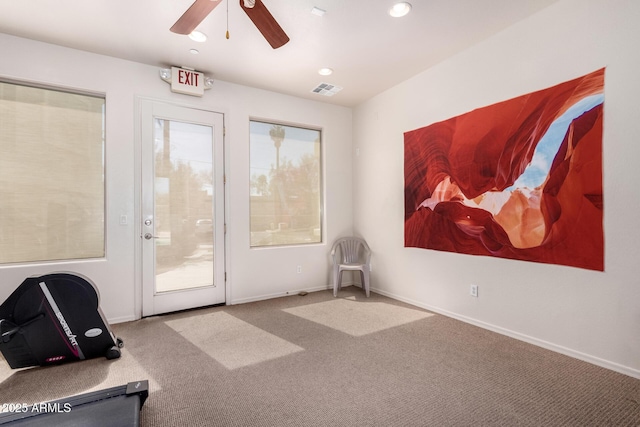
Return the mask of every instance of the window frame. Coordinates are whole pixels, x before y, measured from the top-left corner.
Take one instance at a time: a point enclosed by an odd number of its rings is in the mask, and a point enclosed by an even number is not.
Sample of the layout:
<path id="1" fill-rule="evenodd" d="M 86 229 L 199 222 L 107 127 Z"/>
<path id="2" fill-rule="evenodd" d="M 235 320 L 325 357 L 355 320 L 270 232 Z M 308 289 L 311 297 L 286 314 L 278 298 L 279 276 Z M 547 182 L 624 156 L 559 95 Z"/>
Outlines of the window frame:
<path id="1" fill-rule="evenodd" d="M 322 127 L 285 121 L 253 117 L 249 117 L 249 178 L 250 182 L 249 187 L 249 249 L 261 250 L 272 248 L 284 248 L 300 246 L 305 247 L 324 244 L 325 238 L 326 223 L 324 206 L 325 196 L 324 167 L 324 130 Z M 318 217 L 318 225 L 317 240 L 309 241 L 300 241 L 288 243 L 264 244 L 254 244 L 252 240 L 252 230 L 253 222 L 252 207 L 253 187 L 253 174 L 252 151 L 251 147 L 252 141 L 252 134 L 251 127 L 253 122 L 271 126 L 280 126 L 285 128 L 294 128 L 306 131 L 317 132 L 317 147 L 318 195 L 317 201 L 318 205 L 317 213 Z"/>

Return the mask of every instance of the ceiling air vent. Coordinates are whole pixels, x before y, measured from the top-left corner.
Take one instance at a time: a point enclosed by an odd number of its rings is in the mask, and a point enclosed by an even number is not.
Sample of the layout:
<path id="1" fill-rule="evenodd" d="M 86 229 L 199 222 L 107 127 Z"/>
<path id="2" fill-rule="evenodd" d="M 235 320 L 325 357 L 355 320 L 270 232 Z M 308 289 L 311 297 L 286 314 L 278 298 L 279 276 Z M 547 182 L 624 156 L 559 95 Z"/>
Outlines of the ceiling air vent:
<path id="1" fill-rule="evenodd" d="M 311 90 L 311 92 L 326 96 L 332 96 L 344 88 L 327 83 L 320 83 L 317 87 Z"/>

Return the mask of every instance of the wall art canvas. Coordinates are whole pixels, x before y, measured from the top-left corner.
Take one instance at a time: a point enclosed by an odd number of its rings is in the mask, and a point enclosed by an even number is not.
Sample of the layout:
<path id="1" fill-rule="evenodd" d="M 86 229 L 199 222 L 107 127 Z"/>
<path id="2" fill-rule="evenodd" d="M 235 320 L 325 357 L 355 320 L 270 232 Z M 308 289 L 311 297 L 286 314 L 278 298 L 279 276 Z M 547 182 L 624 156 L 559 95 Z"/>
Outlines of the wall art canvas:
<path id="1" fill-rule="evenodd" d="M 538 91 L 469 112 L 404 134 L 405 214 L 405 246 L 474 255 L 488 256 L 577 267 L 604 272 L 603 188 L 602 179 L 602 145 L 605 68 L 581 77 Z"/>

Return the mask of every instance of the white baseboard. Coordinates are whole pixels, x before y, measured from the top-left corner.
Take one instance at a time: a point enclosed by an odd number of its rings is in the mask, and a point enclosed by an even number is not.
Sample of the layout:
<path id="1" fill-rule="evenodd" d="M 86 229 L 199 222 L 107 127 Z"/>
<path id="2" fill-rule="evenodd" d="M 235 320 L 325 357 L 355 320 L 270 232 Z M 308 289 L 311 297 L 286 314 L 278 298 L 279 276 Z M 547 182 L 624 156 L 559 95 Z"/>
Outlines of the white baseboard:
<path id="1" fill-rule="evenodd" d="M 562 346 L 488 323 L 455 313 L 433 306 L 416 301 L 378 289 L 372 288 L 371 290 L 377 293 L 399 301 L 401 301 L 454 319 L 522 341 L 580 360 L 626 375 L 635 378 L 640 379 L 640 370 L 632 368 L 587 354 Z"/>
<path id="2" fill-rule="evenodd" d="M 135 316 L 121 316 L 123 317 L 109 318 L 108 320 L 109 324 L 113 324 L 129 322 L 131 321 L 138 320 Z"/>
<path id="3" fill-rule="evenodd" d="M 319 286 L 317 287 L 300 289 L 288 291 L 269 294 L 265 294 L 246 298 L 233 299 L 227 302 L 227 305 L 233 305 L 254 302 L 276 298 L 288 296 L 296 295 L 301 292 L 314 292 L 324 290 L 333 289 L 333 285 L 327 285 L 325 286 Z"/>

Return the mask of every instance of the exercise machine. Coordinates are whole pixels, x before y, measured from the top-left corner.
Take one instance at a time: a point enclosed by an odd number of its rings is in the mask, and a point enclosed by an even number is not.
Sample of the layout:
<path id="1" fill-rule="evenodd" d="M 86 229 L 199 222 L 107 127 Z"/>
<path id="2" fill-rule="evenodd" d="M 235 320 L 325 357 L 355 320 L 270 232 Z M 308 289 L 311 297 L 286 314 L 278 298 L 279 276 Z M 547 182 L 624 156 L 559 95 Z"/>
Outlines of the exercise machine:
<path id="1" fill-rule="evenodd" d="M 77 274 L 65 273 L 54 273 L 41 276 L 27 278 L 7 299 L 0 307 L 0 350 L 12 369 L 34 366 L 55 364 L 98 357 L 113 359 L 120 357 L 123 341 L 113 334 L 99 306 L 99 293 L 94 284 L 88 279 Z"/>
<path id="2" fill-rule="evenodd" d="M 96 427 L 135 427 L 140 425 L 140 411 L 148 396 L 148 380 L 127 383 L 129 384 L 124 385 L 78 395 L 49 402 L 30 405 L 13 404 L 5 405 L 8 412 L 0 413 L 0 425 L 5 426 L 53 427 L 57 426 L 76 427 L 83 427 L 87 426 Z"/>

